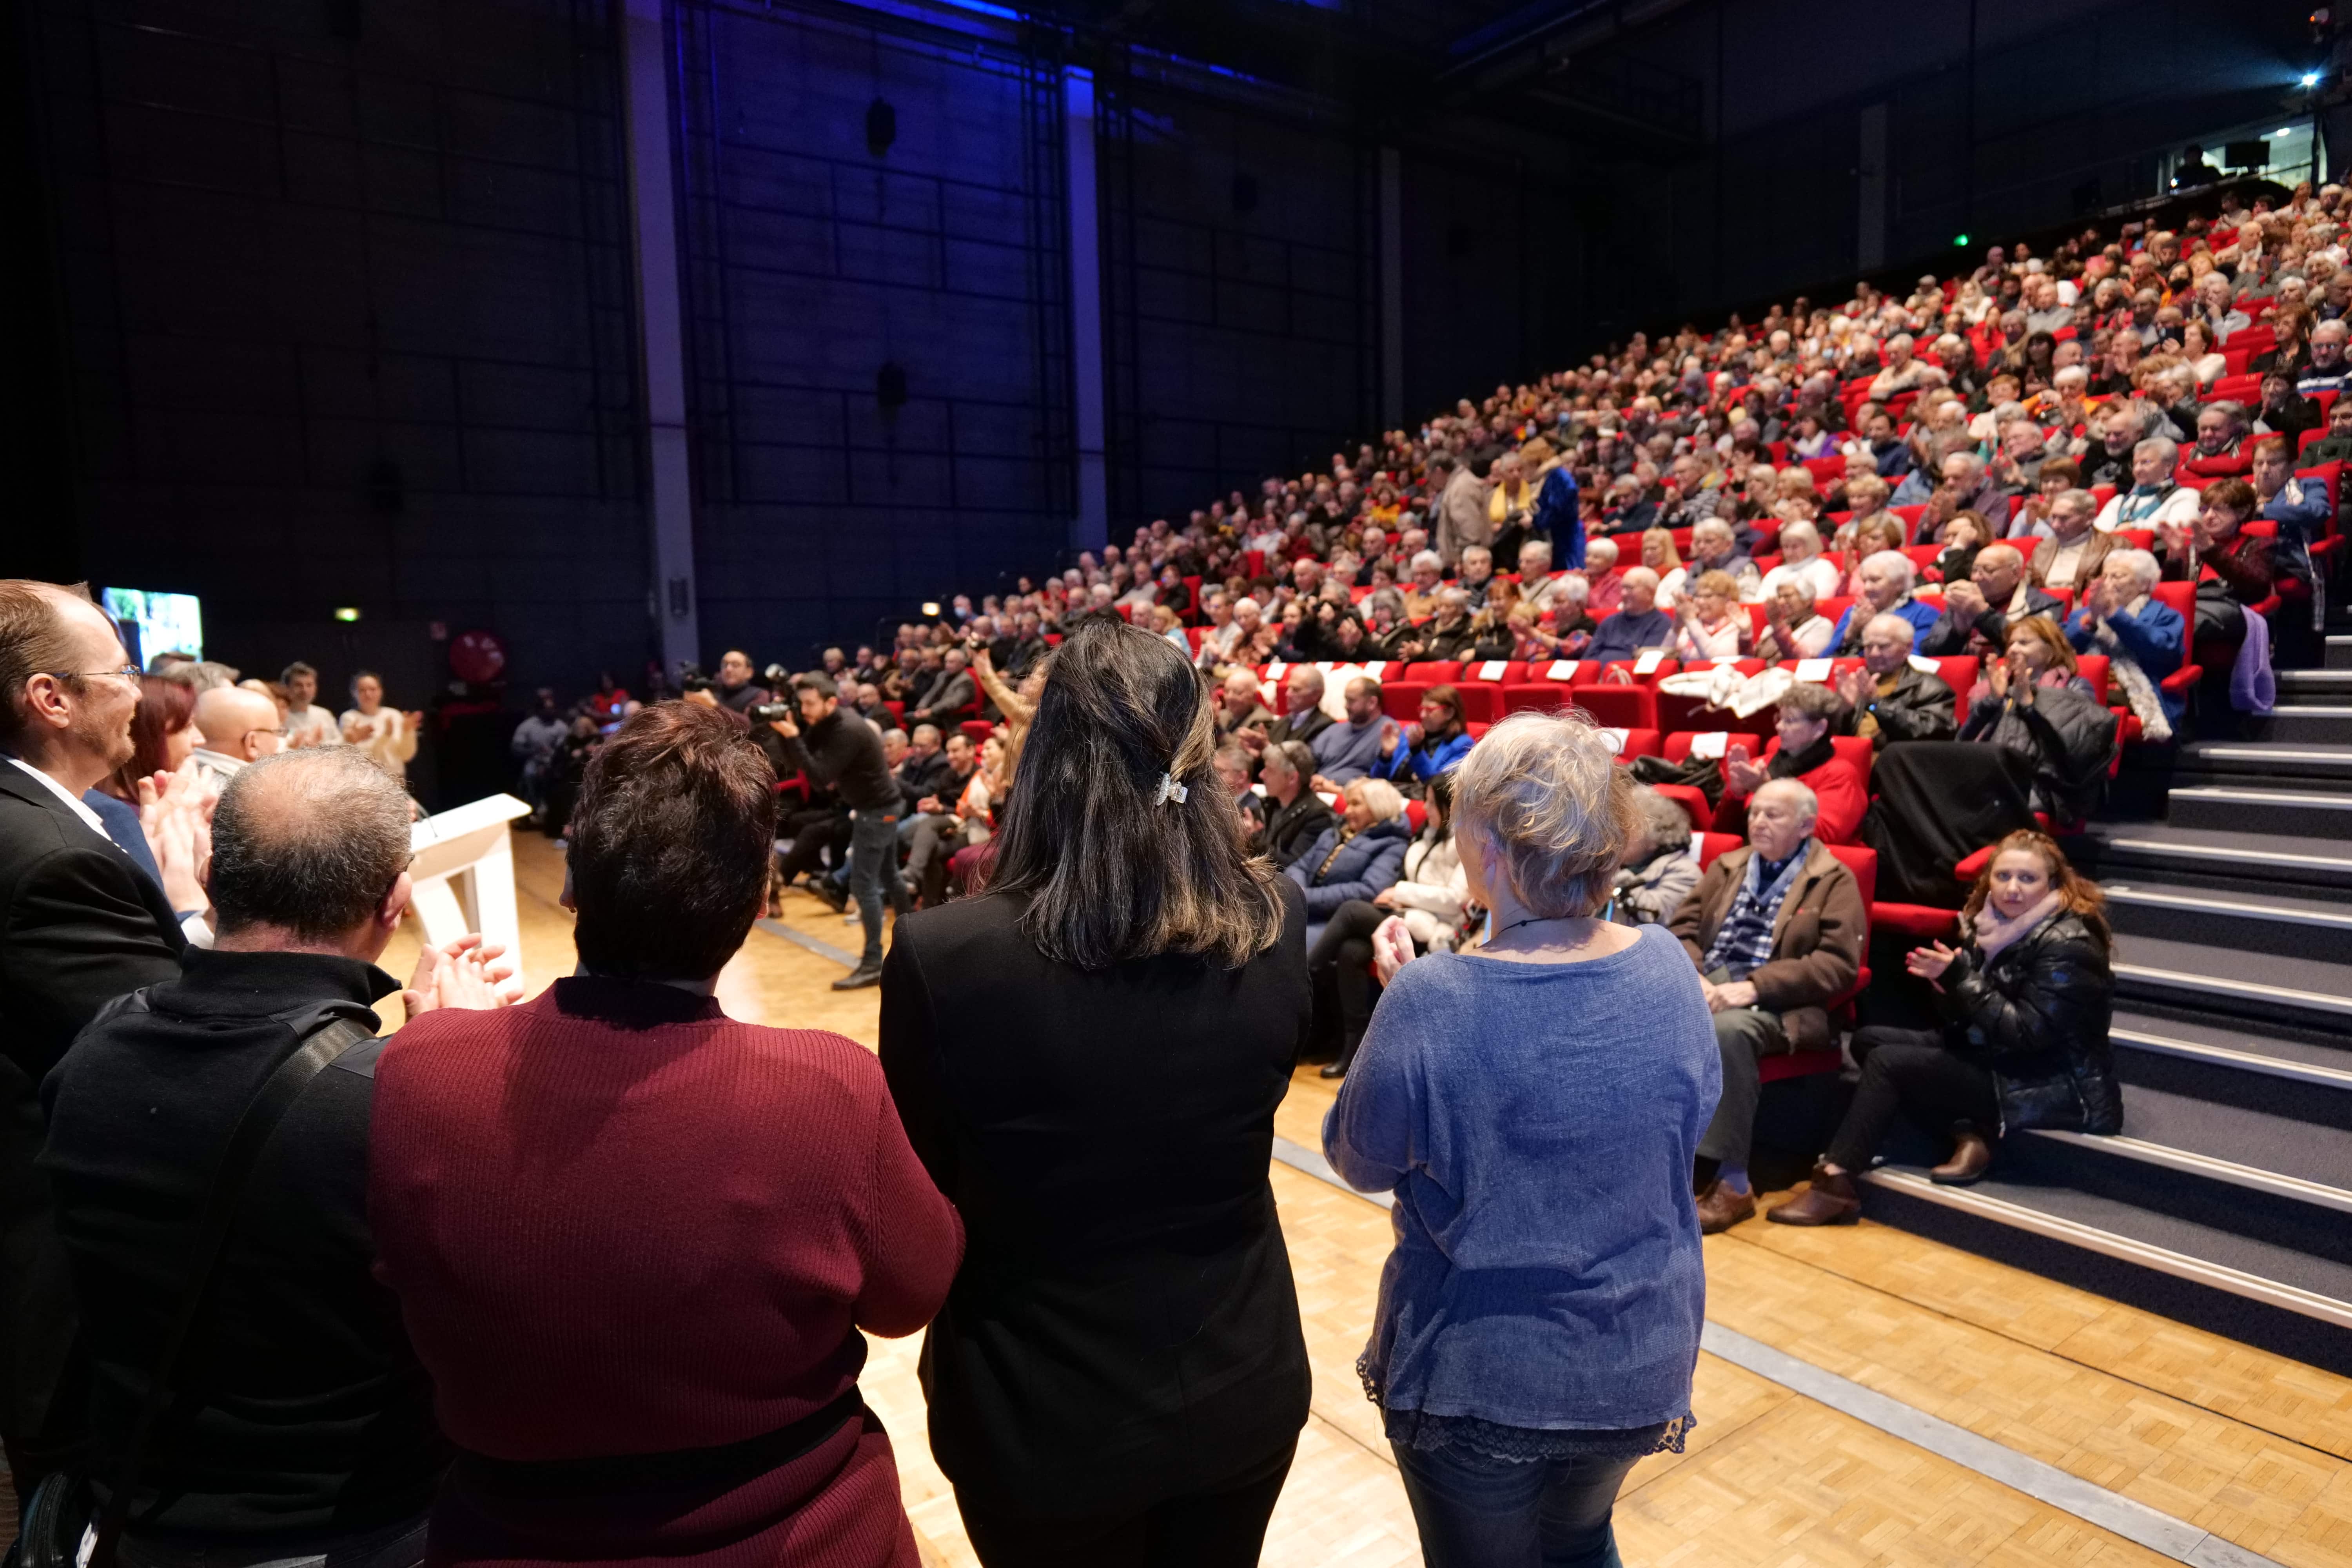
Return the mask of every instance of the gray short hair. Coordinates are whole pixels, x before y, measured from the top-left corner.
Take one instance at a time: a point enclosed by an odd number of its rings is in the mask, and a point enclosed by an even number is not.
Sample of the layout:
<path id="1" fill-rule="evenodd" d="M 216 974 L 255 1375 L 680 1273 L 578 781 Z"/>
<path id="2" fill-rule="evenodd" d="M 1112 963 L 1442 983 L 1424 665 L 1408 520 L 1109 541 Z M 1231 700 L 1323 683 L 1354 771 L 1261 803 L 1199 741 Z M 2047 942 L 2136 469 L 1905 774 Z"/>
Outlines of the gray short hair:
<path id="1" fill-rule="evenodd" d="M 281 928 L 306 941 L 339 938 L 370 918 L 411 861 L 411 805 L 404 789 L 359 748 L 333 746 L 279 752 L 247 764 L 230 779 L 215 810 L 208 889 L 223 933 L 257 925 Z"/>
<path id="2" fill-rule="evenodd" d="M 1637 786 L 1633 792 L 1633 804 L 1641 822 L 1643 835 L 1656 852 L 1686 847 L 1693 837 L 1690 816 L 1682 805 L 1647 786 Z"/>
<path id="3" fill-rule="evenodd" d="M 1454 773 L 1454 817 L 1458 832 L 1492 853 L 1513 892 L 1532 915 L 1552 919 L 1589 916 L 1601 907 L 1637 823 L 1631 777 L 1615 764 L 1613 746 L 1587 715 L 1520 712 L 1497 722 L 1471 750 Z"/>
<path id="4" fill-rule="evenodd" d="M 1797 778 L 1769 779 L 1756 790 L 1750 800 L 1759 799 L 1769 791 L 1792 792 L 1797 798 L 1798 808 L 1801 817 L 1808 825 L 1818 821 L 1819 801 L 1814 791 Z"/>
<path id="5" fill-rule="evenodd" d="M 2137 548 L 2125 548 L 2110 551 L 2105 559 L 2110 563 L 2119 563 L 2130 569 L 2144 593 L 2152 588 L 2161 578 L 2161 565 L 2151 552 Z"/>
<path id="6" fill-rule="evenodd" d="M 2178 462 L 2179 449 L 2177 443 L 2168 437 L 2151 437 L 2139 441 L 2133 449 L 2134 458 L 2145 452 L 2160 453 L 2168 468 Z"/>

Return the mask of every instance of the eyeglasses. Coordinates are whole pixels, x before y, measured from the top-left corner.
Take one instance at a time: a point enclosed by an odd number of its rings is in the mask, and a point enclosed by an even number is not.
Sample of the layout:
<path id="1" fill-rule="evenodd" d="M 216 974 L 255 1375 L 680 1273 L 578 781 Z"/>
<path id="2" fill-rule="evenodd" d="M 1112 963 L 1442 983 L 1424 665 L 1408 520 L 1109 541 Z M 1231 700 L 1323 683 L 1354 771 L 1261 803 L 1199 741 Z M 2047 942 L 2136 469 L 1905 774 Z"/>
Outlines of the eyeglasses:
<path id="1" fill-rule="evenodd" d="M 143 672 L 138 665 L 127 664 L 121 667 L 89 672 L 63 671 L 47 671 L 52 678 L 63 680 L 86 679 L 100 676 L 109 676 L 135 680 L 141 678 Z"/>

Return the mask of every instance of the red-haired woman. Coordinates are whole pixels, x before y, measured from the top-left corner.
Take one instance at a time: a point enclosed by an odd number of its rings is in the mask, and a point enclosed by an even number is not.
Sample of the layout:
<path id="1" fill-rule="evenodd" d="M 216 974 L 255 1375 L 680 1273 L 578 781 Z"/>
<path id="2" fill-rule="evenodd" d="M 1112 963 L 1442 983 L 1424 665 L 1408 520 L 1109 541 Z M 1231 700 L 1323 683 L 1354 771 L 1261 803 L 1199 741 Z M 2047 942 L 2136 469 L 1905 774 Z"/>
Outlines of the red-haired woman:
<path id="1" fill-rule="evenodd" d="M 1932 1131 L 1955 1137 L 1954 1155 L 1930 1173 L 1939 1184 L 1968 1184 L 1980 1178 L 1990 1164 L 1995 1139 L 2026 1127 L 2113 1134 L 2121 1127 L 2121 1102 L 2107 1036 L 2112 1005 L 2111 935 L 2097 886 L 2075 873 L 2053 838 L 2030 829 L 2008 835 L 1976 883 L 1960 919 L 1966 941 L 1958 950 L 1936 942 L 1910 952 L 1906 967 L 1934 985 L 1941 1026 L 1932 1031 L 1874 1026 L 1857 1031 L 1852 1046 L 1863 1070 L 1859 1089 L 1805 1193 L 1767 1215 L 1778 1223 L 1813 1226 L 1851 1222 L 1861 1209 L 1853 1176 L 1868 1165 L 1901 1113 Z"/>

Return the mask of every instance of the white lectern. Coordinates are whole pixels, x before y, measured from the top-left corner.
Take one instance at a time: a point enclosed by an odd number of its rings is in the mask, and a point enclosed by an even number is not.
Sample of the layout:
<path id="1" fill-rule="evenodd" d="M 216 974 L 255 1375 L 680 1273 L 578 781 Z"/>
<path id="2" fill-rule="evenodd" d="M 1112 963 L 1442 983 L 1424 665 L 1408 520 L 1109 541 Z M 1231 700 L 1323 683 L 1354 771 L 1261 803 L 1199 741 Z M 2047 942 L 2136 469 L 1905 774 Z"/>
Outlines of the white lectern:
<path id="1" fill-rule="evenodd" d="M 509 795 L 499 794 L 418 821 L 412 826 L 413 905 L 423 922 L 427 945 L 439 946 L 472 931 L 479 931 L 487 942 L 501 943 L 520 973 L 522 957 L 509 823 L 530 813 L 529 805 Z"/>

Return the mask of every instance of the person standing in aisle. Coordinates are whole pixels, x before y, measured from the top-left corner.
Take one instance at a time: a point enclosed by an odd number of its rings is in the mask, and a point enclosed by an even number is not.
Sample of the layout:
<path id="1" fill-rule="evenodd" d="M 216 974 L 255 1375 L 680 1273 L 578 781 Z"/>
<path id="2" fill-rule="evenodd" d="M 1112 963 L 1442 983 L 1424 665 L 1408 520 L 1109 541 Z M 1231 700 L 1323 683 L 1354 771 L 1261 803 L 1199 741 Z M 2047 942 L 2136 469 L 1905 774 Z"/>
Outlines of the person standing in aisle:
<path id="1" fill-rule="evenodd" d="M 1303 896 L 1268 863 L 1245 855 L 1240 816 L 1214 775 L 1212 708 L 1186 658 L 1159 637 L 1100 621 L 1073 633 L 1056 653 L 1000 828 L 990 890 L 902 918 L 883 976 L 881 1059 L 913 1146 L 970 1227 L 965 1265 L 925 1345 L 930 1440 L 985 1568 L 1243 1568 L 1255 1562 L 1307 1414 L 1310 1383 L 1292 1276 L 1268 1182 L 1274 1117 L 1309 1023 Z"/>

